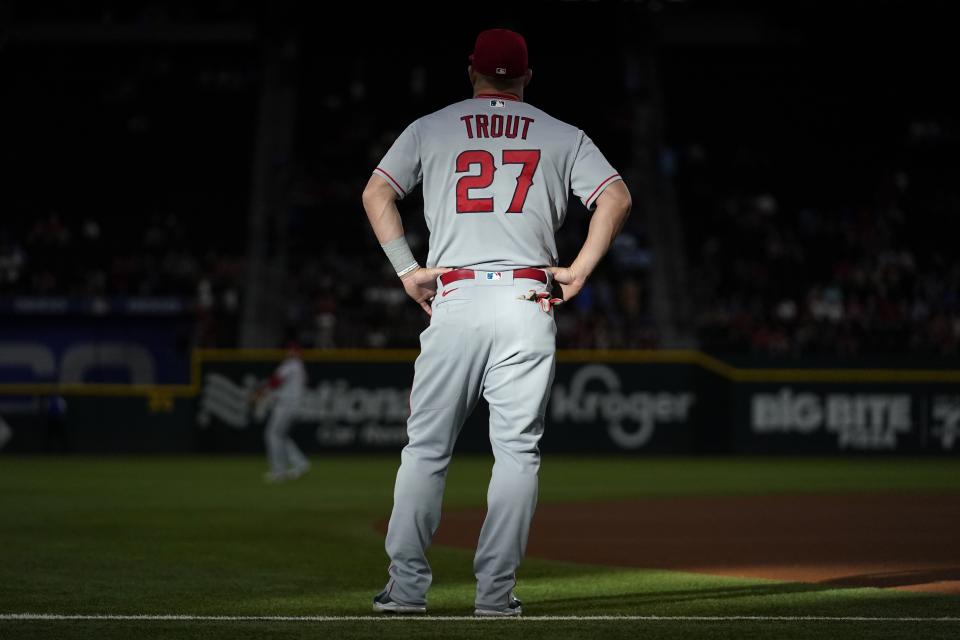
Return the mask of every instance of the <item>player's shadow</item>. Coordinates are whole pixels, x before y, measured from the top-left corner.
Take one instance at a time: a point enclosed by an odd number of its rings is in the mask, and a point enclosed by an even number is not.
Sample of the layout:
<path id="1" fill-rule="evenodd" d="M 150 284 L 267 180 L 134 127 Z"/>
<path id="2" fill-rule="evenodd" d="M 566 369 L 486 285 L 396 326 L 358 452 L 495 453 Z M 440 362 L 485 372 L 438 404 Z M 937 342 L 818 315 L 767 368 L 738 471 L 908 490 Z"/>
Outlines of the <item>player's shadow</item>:
<path id="1" fill-rule="evenodd" d="M 607 605 L 617 607 L 622 610 L 633 605 L 638 606 L 708 600 L 715 600 L 785 595 L 829 590 L 836 587 L 815 584 L 793 583 L 777 583 L 773 584 L 733 586 L 665 591 L 657 590 L 639 593 L 624 593 L 584 598 L 556 598 L 538 599 L 537 605 L 549 608 L 555 605 L 560 606 L 570 603 L 593 605 L 603 608 Z"/>
<path id="2" fill-rule="evenodd" d="M 960 567 L 873 573 L 845 576 L 819 582 L 818 584 L 833 587 L 870 587 L 881 588 L 902 587 L 948 581 L 960 581 Z"/>
<path id="3" fill-rule="evenodd" d="M 885 588 L 960 580 L 960 567 L 939 569 L 878 573 L 847 576 L 815 583 L 801 583 L 791 582 L 718 587 L 710 588 L 623 593 L 585 598 L 550 598 L 538 600 L 537 604 L 547 609 L 554 607 L 563 608 L 569 603 L 595 605 L 601 608 L 616 606 L 621 609 L 633 606 L 641 607 L 647 605 L 709 600 L 720 600 L 788 595 L 851 588 Z"/>

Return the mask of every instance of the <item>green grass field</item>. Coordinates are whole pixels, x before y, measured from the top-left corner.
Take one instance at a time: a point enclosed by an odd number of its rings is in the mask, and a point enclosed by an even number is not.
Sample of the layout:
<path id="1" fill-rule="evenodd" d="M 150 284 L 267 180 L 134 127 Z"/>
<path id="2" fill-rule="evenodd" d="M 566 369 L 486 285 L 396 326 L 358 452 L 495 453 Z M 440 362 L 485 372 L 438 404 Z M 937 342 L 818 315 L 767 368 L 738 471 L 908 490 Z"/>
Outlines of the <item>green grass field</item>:
<path id="1" fill-rule="evenodd" d="M 261 480 L 264 463 L 258 458 L 0 458 L 0 613 L 244 616 L 373 616 L 369 601 L 385 581 L 387 561 L 374 523 L 388 516 L 398 456 L 315 459 L 313 471 L 294 483 L 267 486 Z M 530 638 L 747 638 L 960 638 L 960 621 L 691 620 L 689 616 L 960 618 L 960 597 L 864 588 L 846 588 L 560 563 L 529 558 L 521 571 L 517 593 L 524 601 L 525 620 L 350 619 L 346 620 L 0 620 L 0 638 L 435 638 L 508 636 Z M 585 501 L 650 496 L 849 492 L 957 492 L 960 499 L 960 461 L 945 459 L 787 459 L 546 458 L 544 462 L 540 502 Z M 436 578 L 428 600 L 432 616 L 463 616 L 472 614 L 473 588 L 470 551 L 437 547 L 429 553 Z M 483 505 L 490 462 L 487 458 L 455 458 L 447 485 L 446 507 Z M 664 616 L 658 620 L 549 620 L 539 616 Z"/>

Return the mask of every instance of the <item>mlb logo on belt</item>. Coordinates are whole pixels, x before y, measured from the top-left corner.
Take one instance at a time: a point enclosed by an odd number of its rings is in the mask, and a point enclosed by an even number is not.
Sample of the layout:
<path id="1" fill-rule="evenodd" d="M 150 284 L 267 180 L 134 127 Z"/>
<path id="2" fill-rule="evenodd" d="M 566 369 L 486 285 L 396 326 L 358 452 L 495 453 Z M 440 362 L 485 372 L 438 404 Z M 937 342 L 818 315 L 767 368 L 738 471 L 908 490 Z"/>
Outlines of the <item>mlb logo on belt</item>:
<path id="1" fill-rule="evenodd" d="M 486 272 L 486 279 L 489 280 L 499 280 L 503 277 L 502 276 L 501 272 Z"/>

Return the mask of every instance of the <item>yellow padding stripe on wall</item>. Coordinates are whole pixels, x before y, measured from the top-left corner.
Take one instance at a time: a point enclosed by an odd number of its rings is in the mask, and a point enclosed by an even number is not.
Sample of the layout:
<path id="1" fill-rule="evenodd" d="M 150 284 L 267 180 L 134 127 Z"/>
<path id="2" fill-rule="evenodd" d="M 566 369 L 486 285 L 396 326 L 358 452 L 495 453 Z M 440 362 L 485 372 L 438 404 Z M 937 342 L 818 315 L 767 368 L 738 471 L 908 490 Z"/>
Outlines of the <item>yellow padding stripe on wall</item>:
<path id="1" fill-rule="evenodd" d="M 661 364 L 694 365 L 732 382 L 784 383 L 960 383 L 960 369 L 868 369 L 738 368 L 697 350 L 562 350 L 557 353 L 557 361 L 565 363 Z M 86 384 L 0 384 L 0 395 L 15 396 L 50 395 L 56 393 L 68 395 L 116 397 L 190 397 L 199 394 L 203 363 L 217 362 L 278 362 L 286 355 L 283 349 L 197 349 L 192 352 L 191 383 L 186 385 L 137 385 L 94 383 Z M 413 362 L 419 353 L 417 349 L 308 349 L 302 354 L 306 362 L 381 363 Z"/>

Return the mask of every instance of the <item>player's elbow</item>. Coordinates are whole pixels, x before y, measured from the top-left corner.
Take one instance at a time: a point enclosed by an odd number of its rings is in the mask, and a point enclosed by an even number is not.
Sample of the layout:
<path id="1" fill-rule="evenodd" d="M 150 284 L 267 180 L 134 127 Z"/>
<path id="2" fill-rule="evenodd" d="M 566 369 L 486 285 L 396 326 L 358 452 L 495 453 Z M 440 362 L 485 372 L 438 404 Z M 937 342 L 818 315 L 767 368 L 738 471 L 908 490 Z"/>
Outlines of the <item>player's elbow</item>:
<path id="1" fill-rule="evenodd" d="M 606 188 L 598 200 L 598 205 L 608 209 L 624 219 L 629 216 L 632 208 L 632 198 L 623 181 L 617 181 Z"/>
<path id="2" fill-rule="evenodd" d="M 377 198 L 376 189 L 368 182 L 362 193 L 362 203 L 366 211 L 370 211 L 374 209 Z"/>
<path id="3" fill-rule="evenodd" d="M 629 216 L 632 210 L 632 197 L 625 186 L 623 189 L 623 194 L 620 203 L 622 212 L 622 216 L 625 220 Z"/>
<path id="4" fill-rule="evenodd" d="M 385 204 L 395 199 L 396 195 L 394 191 L 383 179 L 376 175 L 372 175 L 362 194 L 362 202 L 366 211 L 380 211 Z"/>

